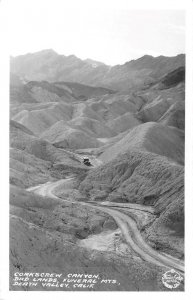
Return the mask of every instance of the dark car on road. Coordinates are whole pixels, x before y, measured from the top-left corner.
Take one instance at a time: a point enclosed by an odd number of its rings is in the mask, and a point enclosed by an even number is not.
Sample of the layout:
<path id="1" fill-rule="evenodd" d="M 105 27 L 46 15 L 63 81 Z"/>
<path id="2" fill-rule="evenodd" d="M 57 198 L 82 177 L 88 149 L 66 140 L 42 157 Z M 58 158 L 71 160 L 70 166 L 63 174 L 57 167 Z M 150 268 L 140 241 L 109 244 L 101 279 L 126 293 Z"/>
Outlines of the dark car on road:
<path id="1" fill-rule="evenodd" d="M 88 166 L 92 166 L 92 165 L 89 159 L 87 158 L 83 158 L 83 163 Z"/>

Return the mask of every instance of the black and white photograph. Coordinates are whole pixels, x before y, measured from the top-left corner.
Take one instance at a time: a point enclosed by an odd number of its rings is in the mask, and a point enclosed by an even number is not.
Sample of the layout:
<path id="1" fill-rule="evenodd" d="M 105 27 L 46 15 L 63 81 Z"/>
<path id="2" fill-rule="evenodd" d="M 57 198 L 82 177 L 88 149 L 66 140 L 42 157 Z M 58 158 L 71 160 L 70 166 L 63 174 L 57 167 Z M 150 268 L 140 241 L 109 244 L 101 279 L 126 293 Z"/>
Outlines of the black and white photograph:
<path id="1" fill-rule="evenodd" d="M 87 1 L 74 1 L 71 5 L 66 1 L 43 1 L 19 0 L 10 2 L 11 35 L 9 44 L 9 202 L 9 233 L 9 292 L 44 292 L 62 292 L 65 298 L 65 292 L 185 292 L 185 253 L 184 238 L 185 218 L 184 207 L 185 203 L 184 182 L 185 151 L 186 43 L 187 9 L 169 6 L 162 8 L 143 6 L 122 8 L 118 6 L 92 5 Z"/>

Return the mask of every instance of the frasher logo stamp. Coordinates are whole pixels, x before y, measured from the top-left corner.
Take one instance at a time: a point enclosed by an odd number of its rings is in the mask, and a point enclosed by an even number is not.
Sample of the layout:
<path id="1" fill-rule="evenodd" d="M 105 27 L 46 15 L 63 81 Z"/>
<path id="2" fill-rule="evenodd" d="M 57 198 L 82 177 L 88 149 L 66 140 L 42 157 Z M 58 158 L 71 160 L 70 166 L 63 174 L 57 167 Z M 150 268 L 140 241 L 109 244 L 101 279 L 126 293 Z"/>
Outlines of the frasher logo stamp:
<path id="1" fill-rule="evenodd" d="M 170 270 L 163 274 L 162 279 L 163 284 L 168 288 L 170 289 L 174 289 L 178 287 L 183 280 L 183 276 L 179 273 L 173 269 Z"/>

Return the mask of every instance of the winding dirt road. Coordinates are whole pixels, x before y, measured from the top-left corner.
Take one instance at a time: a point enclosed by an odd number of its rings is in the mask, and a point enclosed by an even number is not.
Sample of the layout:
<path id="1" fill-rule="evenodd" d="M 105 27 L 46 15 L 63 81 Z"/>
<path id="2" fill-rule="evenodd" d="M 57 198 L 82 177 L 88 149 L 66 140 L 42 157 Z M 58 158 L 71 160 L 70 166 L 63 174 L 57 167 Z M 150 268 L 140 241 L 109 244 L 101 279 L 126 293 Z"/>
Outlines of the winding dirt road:
<path id="1" fill-rule="evenodd" d="M 114 219 L 118 226 L 121 230 L 124 237 L 126 241 L 133 250 L 143 259 L 155 265 L 163 267 L 176 269 L 182 273 L 184 272 L 184 262 L 179 259 L 169 256 L 160 253 L 151 248 L 144 240 L 141 235 L 136 223 L 133 218 L 122 212 L 118 210 L 120 207 L 124 207 L 128 209 L 146 210 L 153 214 L 152 208 L 144 208 L 140 205 L 134 204 L 134 205 L 130 204 L 122 205 L 124 204 L 110 203 L 96 204 L 81 202 L 77 202 L 80 204 L 85 206 L 94 208 L 106 213 Z M 44 184 L 29 188 L 28 187 L 28 191 L 32 191 L 37 194 L 46 197 L 57 199 L 61 199 L 54 194 L 54 190 L 61 185 L 63 188 L 73 182 L 74 177 L 68 177 L 70 178 L 63 179 L 56 182 L 48 182 Z M 61 200 L 73 203 L 78 203 L 75 201 Z"/>

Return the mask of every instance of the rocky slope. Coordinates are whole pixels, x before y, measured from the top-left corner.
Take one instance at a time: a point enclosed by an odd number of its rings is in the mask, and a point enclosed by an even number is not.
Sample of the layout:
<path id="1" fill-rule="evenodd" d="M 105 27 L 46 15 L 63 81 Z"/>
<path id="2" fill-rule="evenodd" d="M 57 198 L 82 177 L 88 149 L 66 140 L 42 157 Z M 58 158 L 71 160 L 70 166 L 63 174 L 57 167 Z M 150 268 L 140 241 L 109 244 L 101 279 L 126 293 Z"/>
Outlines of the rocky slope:
<path id="1" fill-rule="evenodd" d="M 105 151 L 103 153 L 100 157 L 101 161 L 107 162 L 115 158 L 121 154 L 133 150 L 137 150 L 145 152 L 150 152 L 165 156 L 183 165 L 184 157 L 184 134 L 180 131 L 175 128 L 169 128 L 155 122 L 147 122 L 147 123 L 140 125 L 129 131 L 129 133 L 123 137 L 120 141 L 116 143 Z"/>
<path id="2" fill-rule="evenodd" d="M 27 187 L 41 183 L 58 178 L 57 173 L 55 169 L 55 164 L 60 163 L 62 164 L 64 169 L 68 173 L 69 168 L 73 172 L 77 173 L 79 169 L 86 169 L 77 158 L 71 153 L 66 152 L 60 149 L 58 149 L 48 142 L 33 135 L 27 128 L 20 124 L 12 120 L 10 123 L 10 144 L 11 148 L 10 153 L 10 181 L 11 183 L 21 187 Z"/>

